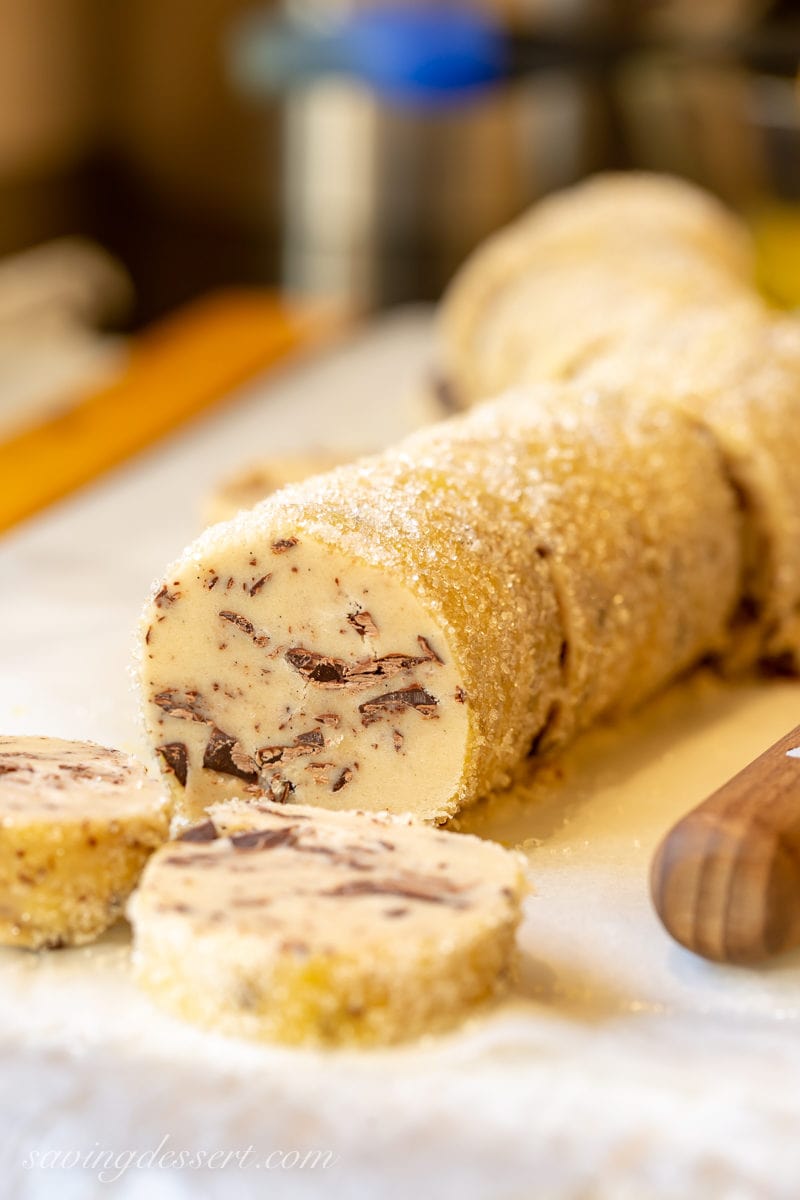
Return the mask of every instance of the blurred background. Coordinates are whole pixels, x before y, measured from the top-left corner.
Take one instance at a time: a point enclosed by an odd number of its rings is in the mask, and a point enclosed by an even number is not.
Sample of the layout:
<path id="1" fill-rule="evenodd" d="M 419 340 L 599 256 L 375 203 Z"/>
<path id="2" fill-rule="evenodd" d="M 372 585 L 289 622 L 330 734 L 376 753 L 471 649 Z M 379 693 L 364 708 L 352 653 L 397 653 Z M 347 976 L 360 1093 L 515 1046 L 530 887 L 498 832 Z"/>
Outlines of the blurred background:
<path id="1" fill-rule="evenodd" d="M 346 313 L 373 313 L 391 305 L 436 300 L 459 264 L 476 244 L 544 194 L 604 168 L 640 167 L 682 174 L 710 188 L 746 216 L 757 236 L 764 287 L 781 303 L 800 306 L 800 5 L 782 0 L 267 0 L 0 0 L 0 528 L 6 527 L 167 432 L 297 346 L 315 340 L 297 320 L 321 298 Z M 27 430 L 61 420 L 58 429 L 26 442 Z M 84 396 L 81 422 L 63 417 Z"/>
<path id="2" fill-rule="evenodd" d="M 752 0 L 483 0 L 480 4 L 358 3 L 353 0 L 201 0 L 0 0 L 0 257 L 14 254 L 60 236 L 80 234 L 105 247 L 123 267 L 131 287 L 95 264 L 95 287 L 110 289 L 96 316 L 134 329 L 203 291 L 230 283 L 281 284 L 303 292 L 341 295 L 368 307 L 435 297 L 473 245 L 541 195 L 602 167 L 638 166 L 673 171 L 706 184 L 759 223 L 767 212 L 784 239 L 800 194 L 800 106 L 796 81 L 800 33 L 798 5 Z M 408 23 L 415 10 L 418 19 L 434 12 L 438 25 Z M 379 30 L 373 17 L 381 11 L 388 24 Z"/>

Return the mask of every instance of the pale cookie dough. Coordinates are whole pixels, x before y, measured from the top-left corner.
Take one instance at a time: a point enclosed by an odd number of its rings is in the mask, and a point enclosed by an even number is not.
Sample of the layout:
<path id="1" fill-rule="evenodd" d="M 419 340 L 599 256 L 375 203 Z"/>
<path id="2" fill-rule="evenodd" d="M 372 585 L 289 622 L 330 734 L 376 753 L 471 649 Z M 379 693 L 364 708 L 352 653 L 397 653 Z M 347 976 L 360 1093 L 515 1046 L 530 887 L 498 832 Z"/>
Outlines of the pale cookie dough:
<path id="1" fill-rule="evenodd" d="M 0 944 L 37 949 L 90 942 L 118 919 L 149 855 L 167 839 L 170 809 L 163 786 L 147 777 L 141 765 L 124 754 L 94 744 L 41 737 L 1 737 L 0 742 Z"/>
<path id="2" fill-rule="evenodd" d="M 677 407 L 708 431 L 740 504 L 744 574 L 737 621 L 725 655 L 726 669 L 744 670 L 756 663 L 775 671 L 793 673 L 800 669 L 800 440 L 800 323 L 794 318 L 778 317 L 757 294 L 752 269 L 752 249 L 744 226 L 703 193 L 677 181 L 632 175 L 599 178 L 547 200 L 477 251 L 454 282 L 442 307 L 442 356 L 438 379 L 439 408 L 471 404 L 500 389 L 548 379 L 628 393 Z"/>
<path id="3" fill-rule="evenodd" d="M 465 407 L 520 382 L 567 377 L 574 366 L 633 329 L 655 330 L 685 306 L 696 308 L 746 301 L 758 305 L 754 292 L 754 252 L 744 226 L 718 202 L 694 186 L 670 177 L 627 174 L 600 176 L 546 200 L 481 245 L 460 270 L 448 290 L 440 310 L 440 361 L 437 372 L 450 402 Z"/>
<path id="4" fill-rule="evenodd" d="M 742 506 L 745 555 L 745 577 L 736 637 L 731 644 L 729 658 L 733 667 L 751 664 L 755 658 L 772 670 L 791 674 L 800 668 L 800 359 L 800 323 L 794 318 L 752 320 L 750 315 L 723 310 L 682 318 L 661 329 L 658 339 L 635 341 L 608 350 L 577 372 L 581 382 L 602 388 L 626 386 L 677 406 L 703 425 L 714 439 Z"/>
<path id="5" fill-rule="evenodd" d="M 415 435 L 386 453 L 289 488 L 233 521 L 208 530 L 169 571 L 143 615 L 140 668 L 146 726 L 170 781 L 180 818 L 194 820 L 215 800 L 248 796 L 342 808 L 392 809 L 440 822 L 474 799 L 507 783 L 522 761 L 600 716 L 629 708 L 725 642 L 741 586 L 739 514 L 715 447 L 706 433 L 680 412 L 618 396 L 560 387 L 521 393 Z"/>
<path id="6" fill-rule="evenodd" d="M 294 1043 L 390 1043 L 447 1027 L 495 992 L 509 974 L 526 882 L 522 857 L 474 837 L 433 830 L 404 818 L 355 812 L 333 813 L 301 806 L 228 804 L 213 808 L 212 819 L 154 855 L 128 908 L 134 931 L 134 975 L 159 1003 L 181 1017 L 229 1034 Z"/>
<path id="7" fill-rule="evenodd" d="M 210 524 L 231 519 L 240 511 L 249 509 L 274 492 L 290 483 L 299 482 L 313 475 L 327 471 L 358 456 L 354 453 L 320 451 L 304 455 L 271 456 L 255 462 L 220 481 L 211 494 L 207 497 L 204 508 L 205 523 Z"/>

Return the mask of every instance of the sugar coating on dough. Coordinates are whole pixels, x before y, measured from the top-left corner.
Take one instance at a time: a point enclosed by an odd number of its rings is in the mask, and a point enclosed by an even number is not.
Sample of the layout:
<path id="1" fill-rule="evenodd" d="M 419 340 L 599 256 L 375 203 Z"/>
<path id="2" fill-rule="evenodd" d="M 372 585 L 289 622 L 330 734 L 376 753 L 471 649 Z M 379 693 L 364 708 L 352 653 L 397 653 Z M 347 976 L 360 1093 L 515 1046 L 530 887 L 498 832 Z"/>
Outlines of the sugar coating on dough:
<path id="1" fill-rule="evenodd" d="M 493 995 L 508 977 L 526 883 L 523 858 L 493 843 L 432 829 L 406 818 L 356 812 L 338 813 L 302 806 L 229 804 L 213 807 L 211 819 L 155 854 L 128 909 L 134 929 L 134 976 L 160 1004 L 181 1017 L 229 1034 L 294 1043 L 390 1043 L 450 1026 L 477 1003 Z"/>
<path id="2" fill-rule="evenodd" d="M 289 488 L 233 521 L 207 531 L 170 570 L 145 611 L 140 664 L 146 724 L 184 819 L 196 819 L 215 800 L 264 796 L 285 802 L 406 811 L 439 822 L 482 795 L 506 784 L 523 758 L 559 741 L 600 715 L 623 711 L 723 644 L 741 584 L 739 514 L 714 446 L 703 430 L 681 413 L 631 397 L 556 386 L 513 395 L 464 417 L 418 433 L 387 452 Z"/>
<path id="3" fill-rule="evenodd" d="M 756 292 L 751 241 L 743 224 L 702 191 L 674 179 L 629 174 L 597 178 L 546 200 L 477 250 L 455 279 L 442 306 L 440 322 L 442 384 L 450 400 L 468 406 L 508 387 L 551 379 L 635 394 L 678 407 L 711 435 L 740 506 L 744 578 L 737 622 L 725 656 L 726 668 L 738 670 L 758 664 L 782 672 L 800 671 L 800 472 L 796 469 L 800 448 L 796 411 L 800 392 L 800 325 L 795 318 L 778 318 Z"/>
<path id="4" fill-rule="evenodd" d="M 168 837 L 169 805 L 163 784 L 148 778 L 142 766 L 125 754 L 89 743 L 41 737 L 1 737 L 0 742 L 0 943 L 37 949 L 92 941 L 119 917 L 148 857 Z"/>
<path id="5" fill-rule="evenodd" d="M 755 318 L 752 312 L 724 310 L 680 318 L 662 329 L 657 339 L 630 339 L 624 347 L 610 349 L 582 365 L 577 377 L 584 383 L 602 388 L 626 386 L 677 407 L 701 424 L 714 440 L 743 511 L 745 574 L 739 622 L 728 652 L 731 666 L 746 666 L 756 658 L 778 670 L 795 671 L 800 667 L 800 553 L 800 424 L 796 418 L 800 403 L 800 324 L 793 318 Z"/>

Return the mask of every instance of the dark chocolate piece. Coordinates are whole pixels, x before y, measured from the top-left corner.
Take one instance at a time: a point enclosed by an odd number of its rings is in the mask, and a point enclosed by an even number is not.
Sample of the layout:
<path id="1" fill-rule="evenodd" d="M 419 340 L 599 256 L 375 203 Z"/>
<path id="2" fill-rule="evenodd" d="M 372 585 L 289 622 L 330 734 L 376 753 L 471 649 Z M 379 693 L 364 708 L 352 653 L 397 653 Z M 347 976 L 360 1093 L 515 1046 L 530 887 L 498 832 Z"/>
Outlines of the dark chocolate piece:
<path id="1" fill-rule="evenodd" d="M 261 766 L 273 765 L 277 763 L 317 752 L 325 746 L 324 738 L 319 730 L 310 730 L 297 736 L 292 744 L 262 747 L 256 751 L 256 759 Z"/>
<path id="2" fill-rule="evenodd" d="M 423 653 L 423 658 L 437 663 L 443 665 L 444 661 L 436 652 L 424 636 L 418 634 L 417 641 Z"/>
<path id="3" fill-rule="evenodd" d="M 170 592 L 166 584 L 163 584 L 159 591 L 155 594 L 154 601 L 155 605 L 160 608 L 170 607 L 176 600 L 180 598 L 181 593 L 177 591 L 175 592 Z"/>
<path id="4" fill-rule="evenodd" d="M 332 713 L 323 713 L 315 716 L 314 719 L 319 723 L 325 726 L 330 726 L 336 728 L 340 725 L 340 718 L 338 714 Z"/>
<path id="5" fill-rule="evenodd" d="M 467 902 L 456 894 L 456 889 L 446 881 L 440 881 L 421 876 L 395 879 L 367 879 L 351 880 L 319 894 L 332 897 L 352 897 L 368 895 L 388 895 L 435 904 L 447 904 L 460 908 L 467 907 Z"/>
<path id="6" fill-rule="evenodd" d="M 365 611 L 350 614 L 346 617 L 348 621 L 362 638 L 366 636 L 370 637 L 374 637 L 378 636 L 378 628 L 370 613 Z"/>
<path id="7" fill-rule="evenodd" d="M 308 681 L 324 688 L 355 687 L 370 686 L 376 677 L 388 677 L 432 661 L 441 662 L 426 642 L 426 652 L 424 656 L 413 656 L 397 653 L 391 653 L 380 657 L 361 659 L 353 662 L 298 647 L 290 648 L 285 655 L 286 661 Z"/>
<path id="8" fill-rule="evenodd" d="M 386 713 L 402 711 L 407 708 L 412 708 L 424 717 L 428 718 L 436 716 L 435 708 L 438 703 L 437 699 L 428 693 L 417 684 L 413 684 L 406 688 L 386 693 L 363 702 L 359 707 L 363 724 L 368 724 L 383 717 Z"/>
<path id="9" fill-rule="evenodd" d="M 266 574 L 258 579 L 249 587 L 248 592 L 251 597 L 256 595 L 261 590 L 265 583 L 271 579 L 271 574 Z"/>
<path id="10" fill-rule="evenodd" d="M 331 788 L 334 793 L 339 791 L 351 781 L 353 773 L 351 769 L 345 766 Z"/>
<path id="11" fill-rule="evenodd" d="M 232 835 L 230 841 L 233 848 L 238 851 L 245 850 L 262 850 L 269 849 L 282 845 L 291 845 L 295 839 L 295 826 L 289 826 L 284 828 L 249 831 L 244 833 Z"/>
<path id="12" fill-rule="evenodd" d="M 268 635 L 264 633 L 258 633 L 252 622 L 241 614 L 228 610 L 223 610 L 218 613 L 221 618 L 234 625 L 253 640 L 256 646 L 263 647 L 269 644 L 270 639 Z"/>
<path id="13" fill-rule="evenodd" d="M 252 636 L 254 632 L 254 626 L 247 618 L 240 614 L 227 610 L 223 610 L 218 613 L 220 618 L 229 622 L 235 625 L 243 632 L 249 636 Z"/>
<path id="14" fill-rule="evenodd" d="M 257 764 L 242 749 L 237 739 L 213 726 L 212 731 L 204 753 L 203 766 L 208 769 L 242 779 L 250 783 L 255 783 L 258 779 Z"/>
<path id="15" fill-rule="evenodd" d="M 281 539 L 273 543 L 271 547 L 273 554 L 282 554 L 294 548 L 298 543 L 298 537 L 291 537 L 286 539 Z"/>
<path id="16" fill-rule="evenodd" d="M 203 723 L 207 723 L 209 719 L 203 709 L 203 699 L 197 691 L 189 690 L 182 694 L 175 689 L 168 689 L 154 696 L 154 703 L 169 715 L 174 717 Z"/>
<path id="17" fill-rule="evenodd" d="M 202 843 L 214 841 L 220 836 L 212 820 L 209 819 L 184 831 L 177 840 L 185 842 Z"/>
<path id="18" fill-rule="evenodd" d="M 186 786 L 188 770 L 188 755 L 186 745 L 180 741 L 162 745 L 156 748 L 165 764 L 182 786 Z"/>

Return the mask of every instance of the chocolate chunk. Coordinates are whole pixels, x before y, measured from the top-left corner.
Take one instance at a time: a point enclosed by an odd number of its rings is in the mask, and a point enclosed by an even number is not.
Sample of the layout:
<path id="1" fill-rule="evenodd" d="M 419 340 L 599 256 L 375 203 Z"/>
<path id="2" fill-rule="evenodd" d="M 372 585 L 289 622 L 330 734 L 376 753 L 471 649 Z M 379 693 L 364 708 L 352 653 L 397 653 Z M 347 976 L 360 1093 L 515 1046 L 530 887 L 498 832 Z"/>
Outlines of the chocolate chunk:
<path id="1" fill-rule="evenodd" d="M 208 854 L 173 854 L 168 856 L 163 859 L 163 863 L 180 867 L 190 867 L 194 866 L 209 867 L 213 867 L 217 861 L 215 856 Z"/>
<path id="2" fill-rule="evenodd" d="M 209 719 L 203 709 L 203 699 L 197 691 L 189 690 L 182 694 L 175 689 L 168 689 L 154 696 L 154 703 L 169 715 L 174 717 L 203 723 L 207 723 Z"/>
<path id="3" fill-rule="evenodd" d="M 168 607 L 173 604 L 176 600 L 180 598 L 181 593 L 178 591 L 174 592 L 170 592 L 166 584 L 164 584 L 155 596 L 154 601 L 155 605 L 160 608 Z"/>
<path id="4" fill-rule="evenodd" d="M 312 730 L 299 734 L 295 740 L 297 746 L 318 747 L 322 747 L 325 745 L 323 736 L 319 730 Z"/>
<path id="5" fill-rule="evenodd" d="M 362 638 L 367 637 L 377 637 L 379 632 L 376 624 L 369 612 L 364 611 L 350 614 L 346 617 L 348 621 Z"/>
<path id="6" fill-rule="evenodd" d="M 362 723 L 366 725 L 381 718 L 385 713 L 402 711 L 407 708 L 413 708 L 424 717 L 429 718 L 436 716 L 435 708 L 438 703 L 437 699 L 428 693 L 417 684 L 413 684 L 406 688 L 386 693 L 370 699 L 359 705 L 359 711 L 362 715 Z"/>
<path id="7" fill-rule="evenodd" d="M 353 773 L 351 769 L 345 766 L 331 788 L 333 793 L 340 791 L 352 778 Z"/>
<path id="8" fill-rule="evenodd" d="M 459 686 L 455 688 L 454 698 L 457 703 L 464 704 L 466 701 L 466 694 L 462 688 Z"/>
<path id="9" fill-rule="evenodd" d="M 270 794 L 269 798 L 276 804 L 286 804 L 290 796 L 295 790 L 294 785 L 289 781 L 278 777 L 270 781 L 268 789 Z"/>
<path id="10" fill-rule="evenodd" d="M 374 677 L 388 677 L 430 661 L 430 656 L 417 657 L 396 653 L 392 653 L 377 658 L 362 660 L 351 667 L 348 671 L 348 682 L 356 682 L 368 686 L 372 681 Z"/>
<path id="11" fill-rule="evenodd" d="M 260 748 L 256 752 L 256 758 L 258 763 L 262 766 L 267 766 L 276 764 L 283 760 L 284 753 L 287 747 L 283 746 L 268 746 Z"/>
<path id="12" fill-rule="evenodd" d="M 456 894 L 457 890 L 449 883 L 421 876 L 417 877 L 410 876 L 406 878 L 388 879 L 367 879 L 351 880 L 319 894 L 332 897 L 353 897 L 367 895 L 389 895 L 429 903 L 450 905 L 459 908 L 467 907 L 467 902 Z"/>
<path id="13" fill-rule="evenodd" d="M 399 753 L 402 751 L 404 740 L 404 735 L 396 728 L 392 730 L 393 743 L 395 751 Z"/>
<path id="14" fill-rule="evenodd" d="M 324 688 L 355 687 L 369 687 L 376 677 L 388 677 L 431 661 L 440 661 L 426 642 L 426 654 L 421 657 L 392 653 L 379 657 L 362 659 L 351 662 L 298 647 L 290 648 L 285 655 L 286 661 L 308 681 Z"/>
<path id="15" fill-rule="evenodd" d="M 205 768 L 236 777 L 252 783 L 258 782 L 258 773 L 256 763 L 242 750 L 238 740 L 214 726 L 203 756 L 203 764 Z"/>
<path id="16" fill-rule="evenodd" d="M 443 665 L 444 661 L 436 652 L 424 636 L 418 634 L 417 641 L 423 652 L 423 658 L 437 663 Z"/>
<path id="17" fill-rule="evenodd" d="M 299 648 L 292 648 L 286 652 L 285 658 L 296 671 L 309 681 L 324 686 L 340 686 L 345 683 L 346 671 L 346 665 L 343 660 L 333 658 Z"/>
<path id="18" fill-rule="evenodd" d="M 340 724 L 340 718 L 338 714 L 332 713 L 323 713 L 315 716 L 314 720 L 323 725 L 337 728 Z"/>
<path id="19" fill-rule="evenodd" d="M 252 622 L 241 614 L 228 610 L 222 610 L 218 615 L 223 619 L 233 624 L 248 636 L 250 636 L 256 646 L 263 647 L 269 643 L 270 639 L 267 634 L 257 632 Z"/>
<path id="20" fill-rule="evenodd" d="M 168 768 L 182 786 L 186 786 L 188 770 L 188 756 L 186 744 L 179 742 L 172 742 L 157 747 L 157 751 Z"/>
<path id="21" fill-rule="evenodd" d="M 247 850 L 262 850 L 269 849 L 282 845 L 292 845 L 295 840 L 295 826 L 289 826 L 283 828 L 251 831 L 231 836 L 230 841 L 233 848 L 238 851 Z"/>
<path id="22" fill-rule="evenodd" d="M 273 553 L 278 554 L 283 554 L 295 547 L 298 543 L 298 537 L 291 537 L 287 539 L 282 539 L 273 543 L 271 547 Z"/>
<path id="23" fill-rule="evenodd" d="M 240 614 L 227 610 L 223 610 L 218 613 L 220 618 L 229 622 L 235 625 L 243 632 L 250 636 L 254 634 L 254 626 L 247 618 Z"/>
<path id="24" fill-rule="evenodd" d="M 178 838 L 178 841 L 199 843 L 210 842 L 218 838 L 219 834 L 213 821 L 209 820 L 185 830 Z"/>
<path id="25" fill-rule="evenodd" d="M 325 746 L 324 738 L 319 730 L 312 730 L 298 735 L 293 743 L 289 745 L 279 745 L 263 747 L 256 751 L 256 759 L 260 765 L 265 766 L 315 753 Z"/>
<path id="26" fill-rule="evenodd" d="M 257 580 L 250 586 L 248 590 L 251 597 L 256 595 L 271 578 L 271 574 L 266 574 Z"/>

